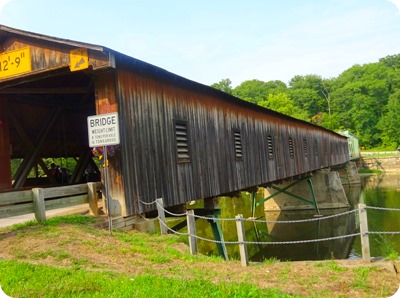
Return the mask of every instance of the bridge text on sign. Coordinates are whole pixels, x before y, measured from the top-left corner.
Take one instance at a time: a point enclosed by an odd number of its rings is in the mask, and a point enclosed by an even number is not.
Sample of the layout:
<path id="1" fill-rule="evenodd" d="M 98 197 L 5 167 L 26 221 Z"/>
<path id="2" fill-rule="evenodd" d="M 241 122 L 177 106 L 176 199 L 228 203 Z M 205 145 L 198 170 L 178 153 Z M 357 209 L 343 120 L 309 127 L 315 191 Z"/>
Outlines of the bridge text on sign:
<path id="1" fill-rule="evenodd" d="M 107 114 L 92 116 L 88 116 L 88 127 L 89 143 L 89 147 L 95 147 L 111 145 L 115 145 L 120 143 L 119 134 L 118 117 L 118 113 L 110 113 L 112 114 Z"/>

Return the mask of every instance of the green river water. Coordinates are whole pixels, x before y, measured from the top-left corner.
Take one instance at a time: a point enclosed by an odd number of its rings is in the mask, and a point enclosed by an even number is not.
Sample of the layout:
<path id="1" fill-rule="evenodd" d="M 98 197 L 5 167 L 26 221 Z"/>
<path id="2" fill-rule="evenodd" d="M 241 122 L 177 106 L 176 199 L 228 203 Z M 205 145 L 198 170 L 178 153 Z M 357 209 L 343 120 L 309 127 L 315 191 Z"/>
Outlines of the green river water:
<path id="1" fill-rule="evenodd" d="M 250 260 L 255 262 L 273 258 L 281 260 L 312 260 L 335 259 L 352 259 L 361 257 L 361 250 L 360 237 L 358 236 L 318 242 L 309 242 L 305 240 L 327 238 L 358 233 L 358 212 L 352 212 L 328 219 L 323 219 L 298 223 L 275 223 L 271 221 L 315 219 L 316 211 L 264 212 L 262 205 L 256 208 L 255 216 L 259 222 L 245 222 L 246 240 L 253 242 L 266 242 L 262 244 L 249 244 L 247 248 Z M 328 210 L 320 210 L 323 215 L 339 214 L 353 210 L 358 207 L 358 203 L 364 203 L 368 206 L 390 208 L 400 208 L 400 175 L 396 174 L 380 174 L 382 175 L 362 176 L 362 186 L 350 187 L 344 187 L 351 207 L 350 209 Z M 252 216 L 251 208 L 252 204 L 251 193 L 242 193 L 240 198 L 223 197 L 218 200 L 221 210 L 220 218 L 233 218 L 241 213 L 245 219 Z M 367 209 L 369 231 L 400 231 L 400 211 L 387 211 Z M 370 235 L 371 257 L 387 256 L 391 253 L 400 255 L 400 234 L 387 235 Z M 220 223 L 225 241 L 237 241 L 236 221 L 223 219 Z M 197 219 L 196 224 L 196 231 L 198 236 L 213 240 L 213 235 L 209 222 L 204 219 Z M 215 243 L 202 240 L 198 240 L 199 253 L 210 255 L 218 255 L 218 250 Z M 229 243 L 226 247 L 229 259 L 240 259 L 238 245 Z M 285 241 L 305 241 L 297 244 L 272 244 L 276 242 L 283 242 Z M 258 199 L 262 199 L 262 193 L 258 193 Z"/>

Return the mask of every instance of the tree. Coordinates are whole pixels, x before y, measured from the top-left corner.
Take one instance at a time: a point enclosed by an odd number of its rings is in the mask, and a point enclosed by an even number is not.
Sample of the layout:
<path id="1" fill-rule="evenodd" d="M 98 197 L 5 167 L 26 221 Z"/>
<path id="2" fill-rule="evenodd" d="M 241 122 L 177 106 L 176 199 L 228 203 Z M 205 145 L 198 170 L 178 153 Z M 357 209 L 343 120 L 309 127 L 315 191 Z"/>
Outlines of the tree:
<path id="1" fill-rule="evenodd" d="M 382 114 L 382 110 L 388 101 L 389 93 L 388 77 L 391 72 L 389 68 L 382 64 L 378 63 L 371 63 L 363 65 L 355 65 L 341 74 L 334 82 L 334 90 L 331 94 L 332 100 L 332 108 L 337 114 L 340 128 L 348 129 L 356 134 L 360 137 L 360 143 L 368 147 L 374 147 L 379 145 L 381 141 L 380 134 L 377 124 Z"/>
<path id="2" fill-rule="evenodd" d="M 229 78 L 225 79 L 222 79 L 219 83 L 215 83 L 210 86 L 216 89 L 220 90 L 229 94 L 232 94 L 233 89 L 232 88 L 231 84 L 232 84 L 231 80 Z"/>
<path id="3" fill-rule="evenodd" d="M 259 105 L 270 109 L 283 114 L 291 116 L 298 119 L 305 120 L 306 120 L 307 116 L 305 112 L 298 108 L 294 105 L 292 100 L 290 99 L 286 93 L 279 93 L 277 94 L 269 94 L 267 100 L 261 101 L 258 102 Z"/>
<path id="4" fill-rule="evenodd" d="M 279 80 L 271 81 L 266 82 L 258 80 L 247 80 L 242 83 L 233 90 L 233 94 L 238 97 L 247 101 L 251 102 L 256 103 L 267 100 L 269 94 L 274 94 L 279 93 L 286 92 L 287 89 L 286 84 Z"/>
<path id="5" fill-rule="evenodd" d="M 400 121 L 400 89 L 392 95 L 390 95 L 388 103 L 384 108 L 384 113 L 382 117 L 378 123 L 378 127 L 382 132 L 382 140 L 384 145 L 391 147 L 397 147 L 400 143 L 400 127 L 399 129 Z"/>
<path id="6" fill-rule="evenodd" d="M 289 92 L 290 96 L 294 103 L 297 107 L 303 110 L 307 113 L 309 119 L 312 119 L 312 117 L 322 112 L 328 112 L 328 102 L 330 108 L 330 94 L 328 90 L 326 90 L 321 77 L 316 75 L 312 75 L 300 76 L 298 75 L 291 79 L 289 83 Z"/>
<path id="7" fill-rule="evenodd" d="M 398 55 L 390 55 L 383 58 L 379 59 L 379 63 L 380 63 L 386 66 L 387 67 L 396 69 L 400 69 L 400 54 L 396 54 Z"/>

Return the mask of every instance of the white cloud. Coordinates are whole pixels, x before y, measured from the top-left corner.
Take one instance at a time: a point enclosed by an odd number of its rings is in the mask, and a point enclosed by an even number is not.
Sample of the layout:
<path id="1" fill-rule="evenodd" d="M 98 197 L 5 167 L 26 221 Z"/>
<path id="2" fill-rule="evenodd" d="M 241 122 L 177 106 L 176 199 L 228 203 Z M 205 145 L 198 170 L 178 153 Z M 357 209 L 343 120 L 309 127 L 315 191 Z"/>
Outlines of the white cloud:
<path id="1" fill-rule="evenodd" d="M 0 13 L 6 5 L 10 2 L 14 0 L 0 0 Z"/>
<path id="2" fill-rule="evenodd" d="M 400 0 L 386 0 L 392 3 L 393 3 L 397 8 L 400 15 Z"/>

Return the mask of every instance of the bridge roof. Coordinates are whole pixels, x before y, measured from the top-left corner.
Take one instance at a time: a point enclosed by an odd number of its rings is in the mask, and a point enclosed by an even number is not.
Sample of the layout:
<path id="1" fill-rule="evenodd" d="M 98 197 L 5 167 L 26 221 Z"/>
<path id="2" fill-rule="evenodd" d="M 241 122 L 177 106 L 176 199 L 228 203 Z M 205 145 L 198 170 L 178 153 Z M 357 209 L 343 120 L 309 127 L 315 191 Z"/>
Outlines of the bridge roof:
<path id="1" fill-rule="evenodd" d="M 26 68 L 21 73 L 15 66 L 12 71 L 1 69 L 0 74 L 0 96 L 4 95 L 13 96 L 13 102 L 20 103 L 22 107 L 32 106 L 32 109 L 27 108 L 25 113 L 19 115 L 19 121 L 23 120 L 26 133 L 29 139 L 41 130 L 37 120 L 44 117 L 54 106 L 62 106 L 65 111 L 70 111 L 63 122 L 71 123 L 69 129 L 77 131 L 87 115 L 95 114 L 94 105 L 84 98 L 94 97 L 95 90 L 93 86 L 93 81 L 98 71 L 121 68 L 134 70 L 171 84 L 206 94 L 216 95 L 222 100 L 248 109 L 270 114 L 290 121 L 294 124 L 309 126 L 309 123 L 273 111 L 243 100 L 221 91 L 185 78 L 153 65 L 118 52 L 103 46 L 40 34 L 0 25 L 0 44 L 3 51 L 0 55 L 0 59 L 13 61 Z M 59 145 L 63 138 L 65 150 L 71 154 L 77 154 L 82 148 L 64 132 L 66 128 L 59 128 L 50 133 L 49 140 L 44 147 L 44 156 L 61 156 Z M 11 133 L 11 140 L 14 157 L 23 156 L 25 144 L 18 141 L 22 135 L 15 133 Z M 31 60 L 31 64 L 25 65 L 26 57 L 29 53 Z M 80 58 L 84 58 L 87 64 L 80 64 Z M 87 143 L 86 136 L 82 135 L 80 139 Z"/>

